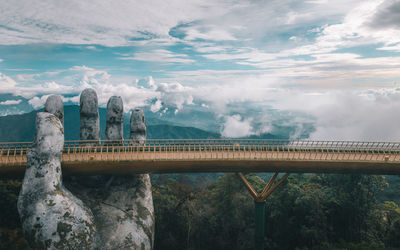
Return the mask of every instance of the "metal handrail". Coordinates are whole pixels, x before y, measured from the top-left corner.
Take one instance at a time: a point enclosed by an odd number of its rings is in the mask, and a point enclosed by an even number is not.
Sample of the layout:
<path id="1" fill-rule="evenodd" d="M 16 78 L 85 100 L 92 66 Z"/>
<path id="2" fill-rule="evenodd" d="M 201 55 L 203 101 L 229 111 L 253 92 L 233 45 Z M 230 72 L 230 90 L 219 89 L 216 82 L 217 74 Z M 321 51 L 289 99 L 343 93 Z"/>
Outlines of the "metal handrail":
<path id="1" fill-rule="evenodd" d="M 251 159 L 305 160 L 342 161 L 346 160 L 369 161 L 383 161 L 400 162 L 400 143 L 394 142 L 371 142 L 349 141 L 325 141 L 258 139 L 160 139 L 129 140 L 89 140 L 65 141 L 63 151 L 63 160 L 70 161 L 110 160 L 117 161 L 122 160 L 151 159 L 155 160 L 168 159 Z M 26 155 L 34 143 L 24 142 L 22 143 L 0 143 L 0 164 L 13 164 L 26 162 Z"/>
<path id="2" fill-rule="evenodd" d="M 171 139 L 157 139 L 135 140 L 126 139 L 128 140 L 85 140 L 65 141 L 64 146 L 65 148 L 69 147 L 93 145 L 102 145 L 125 146 L 135 144 L 149 146 L 153 146 L 157 145 L 160 147 L 171 145 L 179 146 L 180 145 L 207 146 L 217 146 L 226 145 L 245 148 L 262 146 L 274 148 L 279 147 L 289 147 L 295 149 L 317 150 L 321 149 L 336 150 L 346 150 L 344 149 L 359 150 L 389 150 L 395 152 L 400 149 L 400 142 L 373 142 L 351 141 L 323 141 L 301 140 L 251 139 Z M 18 149 L 28 149 L 32 147 L 33 142 L 0 142 L 0 150 L 7 150 L 11 148 Z"/>
<path id="3" fill-rule="evenodd" d="M 234 171 L 252 171 L 329 172 L 351 172 L 396 174 L 400 173 L 400 143 L 396 142 L 327 141 L 297 140 L 251 139 L 159 139 L 134 140 L 105 140 L 65 141 L 61 160 L 64 168 L 79 173 L 104 173 L 113 174 L 118 171 L 122 173 L 167 172 Z M 27 155 L 34 143 L 26 142 L 22 143 L 0 143 L 0 173 L 18 172 L 22 173 L 27 161 Z"/>
<path id="4" fill-rule="evenodd" d="M 162 152 L 170 151 L 174 152 L 181 151 L 211 151 L 268 151 L 320 153 L 344 153 L 389 154 L 400 155 L 400 143 L 396 142 L 371 142 L 349 141 L 322 141 L 300 140 L 251 139 L 157 139 L 147 139 L 145 140 L 88 140 L 66 141 L 64 145 L 64 153 L 77 152 L 81 152 L 85 149 L 91 148 L 92 152 L 108 152 L 110 149 L 119 151 L 121 147 L 124 152 L 134 151 L 147 152 L 145 151 Z M 23 155 L 27 153 L 32 146 L 32 143 L 26 142 L 21 143 L 0 143 L 0 155 Z"/>

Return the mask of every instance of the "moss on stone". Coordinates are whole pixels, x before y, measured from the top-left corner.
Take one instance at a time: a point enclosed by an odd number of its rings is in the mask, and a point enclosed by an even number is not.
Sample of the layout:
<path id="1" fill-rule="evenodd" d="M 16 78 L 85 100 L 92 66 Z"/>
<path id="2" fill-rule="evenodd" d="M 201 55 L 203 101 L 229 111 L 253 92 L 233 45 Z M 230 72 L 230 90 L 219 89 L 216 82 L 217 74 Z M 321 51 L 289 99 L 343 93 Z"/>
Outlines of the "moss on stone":
<path id="1" fill-rule="evenodd" d="M 125 236 L 124 241 L 123 241 L 121 246 L 120 247 L 120 248 L 125 249 L 138 249 L 136 244 L 135 243 L 132 239 L 132 235 L 130 232 L 129 234 Z"/>
<path id="2" fill-rule="evenodd" d="M 153 248 L 152 244 L 152 240 L 153 230 L 151 229 L 145 225 L 144 224 L 139 218 L 137 218 L 136 222 L 143 230 L 145 234 L 146 234 L 151 245 L 151 248 Z"/>
<path id="3" fill-rule="evenodd" d="M 140 197 L 144 199 L 146 197 L 145 193 L 146 192 L 141 189 L 143 188 L 139 188 L 137 189 L 137 193 L 138 193 Z"/>
<path id="4" fill-rule="evenodd" d="M 84 220 L 82 220 L 81 218 L 80 223 L 84 223 L 87 228 L 88 228 L 90 232 L 95 232 L 95 227 L 93 223 L 89 223 L 88 221 Z"/>
<path id="5" fill-rule="evenodd" d="M 46 204 L 49 206 L 54 206 L 57 204 L 52 200 L 48 200 L 50 201 Z"/>
<path id="6" fill-rule="evenodd" d="M 63 217 L 64 219 L 69 218 L 71 217 L 69 212 L 68 211 L 64 213 Z"/>
<path id="7" fill-rule="evenodd" d="M 90 247 L 93 243 L 92 235 L 91 234 L 89 229 L 89 231 L 85 230 L 79 230 L 73 231 L 72 229 L 72 225 L 63 222 L 59 222 L 57 225 L 57 232 L 59 235 L 60 239 L 61 240 L 54 245 L 57 249 L 91 249 L 91 247 Z"/>
<path id="8" fill-rule="evenodd" d="M 35 173 L 35 178 L 43 178 L 44 176 L 44 175 L 38 172 Z"/>
<path id="9" fill-rule="evenodd" d="M 45 243 L 46 249 L 49 249 L 51 246 L 52 240 L 50 239 L 46 240 Z"/>
<path id="10" fill-rule="evenodd" d="M 59 234 L 60 238 L 60 242 L 64 240 L 65 240 L 66 237 L 68 233 L 70 233 L 72 229 L 72 225 L 62 222 L 58 222 L 57 225 L 57 233 Z"/>
<path id="11" fill-rule="evenodd" d="M 150 214 L 151 216 L 151 214 L 147 208 L 139 203 L 137 205 L 137 211 L 139 218 L 143 219 L 141 220 L 145 220 L 147 219 Z"/>

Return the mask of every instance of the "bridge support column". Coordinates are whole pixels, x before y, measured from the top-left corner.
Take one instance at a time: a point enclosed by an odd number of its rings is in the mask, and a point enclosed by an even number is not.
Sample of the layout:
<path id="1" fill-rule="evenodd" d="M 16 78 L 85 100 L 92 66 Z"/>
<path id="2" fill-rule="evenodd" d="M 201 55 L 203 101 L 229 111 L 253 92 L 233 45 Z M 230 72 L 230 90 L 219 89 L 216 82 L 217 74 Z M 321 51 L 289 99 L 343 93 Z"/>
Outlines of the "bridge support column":
<path id="1" fill-rule="evenodd" d="M 275 180 L 278 175 L 277 171 L 271 178 L 264 188 L 262 192 L 258 193 L 251 185 L 247 180 L 242 173 L 237 173 L 238 176 L 253 197 L 255 204 L 255 211 L 254 215 L 255 221 L 255 250 L 264 250 L 264 240 L 265 218 L 265 210 L 266 200 L 268 196 L 272 194 L 272 193 L 280 184 L 286 180 L 290 173 L 287 173 L 280 179 L 274 184 Z"/>
<path id="2" fill-rule="evenodd" d="M 255 201 L 255 228 L 255 249 L 258 250 L 263 250 L 264 248 L 264 237 L 265 217 L 265 210 L 266 202 L 264 201 Z"/>

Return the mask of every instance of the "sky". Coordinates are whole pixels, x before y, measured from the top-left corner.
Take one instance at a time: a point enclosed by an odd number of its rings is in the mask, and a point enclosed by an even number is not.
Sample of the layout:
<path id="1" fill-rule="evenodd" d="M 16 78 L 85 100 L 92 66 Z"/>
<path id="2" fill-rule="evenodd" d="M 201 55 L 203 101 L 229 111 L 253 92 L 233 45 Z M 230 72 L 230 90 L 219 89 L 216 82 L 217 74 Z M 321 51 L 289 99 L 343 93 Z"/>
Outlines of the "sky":
<path id="1" fill-rule="evenodd" d="M 105 106 L 109 97 L 115 95 L 123 97 L 125 113 L 136 107 L 144 108 L 149 115 L 170 122 L 218 132 L 227 137 L 239 137 L 287 131 L 289 137 L 327 140 L 400 141 L 400 0 L 338 0 L 334 1 L 316 0 L 281 0 L 277 1 L 259 0 L 150 0 L 146 1 L 122 0 L 105 1 L 99 0 L 71 0 L 67 1 L 45 0 L 1 0 L 0 5 L 0 116 L 23 113 L 42 108 L 47 97 L 52 94 L 62 95 L 65 105 L 78 104 L 80 92 L 86 88 L 93 88 L 97 91 L 100 106 Z"/>

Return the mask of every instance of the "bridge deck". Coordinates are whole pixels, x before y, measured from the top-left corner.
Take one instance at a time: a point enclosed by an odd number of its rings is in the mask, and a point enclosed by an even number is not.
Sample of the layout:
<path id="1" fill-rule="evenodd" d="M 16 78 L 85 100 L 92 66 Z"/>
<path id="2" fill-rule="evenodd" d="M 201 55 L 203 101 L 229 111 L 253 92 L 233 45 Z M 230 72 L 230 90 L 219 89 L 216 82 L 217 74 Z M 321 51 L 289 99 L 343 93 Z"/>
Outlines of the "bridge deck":
<path id="1" fill-rule="evenodd" d="M 85 142 L 79 141 L 65 143 L 62 159 L 63 172 L 67 174 L 116 174 L 141 173 L 211 172 L 295 172 L 338 173 L 396 174 L 400 174 L 400 143 L 354 142 L 300 141 L 270 140 L 147 140 L 143 142 L 135 143 L 129 141 L 112 142 L 108 141 Z M 26 163 L 26 155 L 32 145 L 28 143 L 22 144 L 12 144 L 0 144 L 0 175 L 23 175 Z"/>

